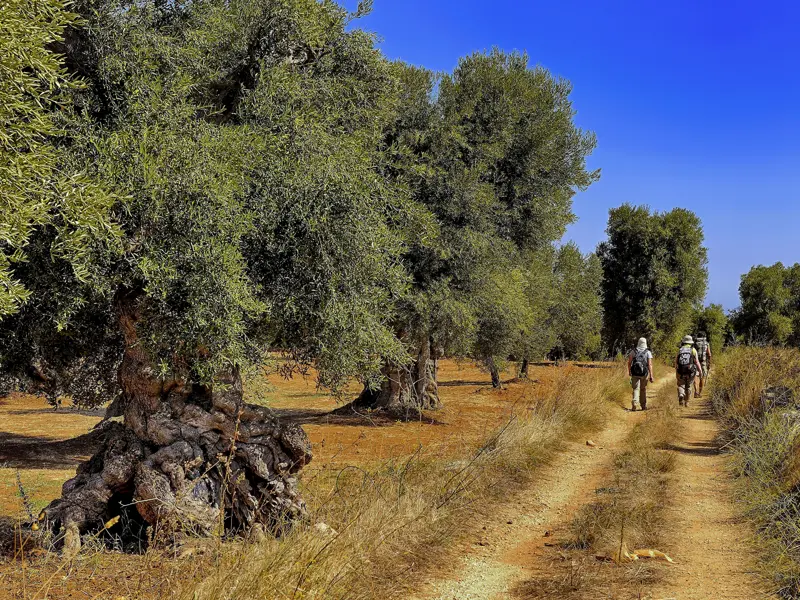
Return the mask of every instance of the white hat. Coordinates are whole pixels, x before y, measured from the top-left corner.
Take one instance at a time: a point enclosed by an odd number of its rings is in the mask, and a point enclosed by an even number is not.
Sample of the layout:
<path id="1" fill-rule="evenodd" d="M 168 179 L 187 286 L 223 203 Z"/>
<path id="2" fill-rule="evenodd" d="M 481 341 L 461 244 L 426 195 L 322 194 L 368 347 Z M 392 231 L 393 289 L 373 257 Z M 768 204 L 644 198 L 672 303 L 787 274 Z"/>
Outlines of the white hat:
<path id="1" fill-rule="evenodd" d="M 688 344 L 692 344 L 695 342 L 694 341 L 691 335 L 685 335 L 682 341 L 683 346 L 684 345 Z"/>
<path id="2" fill-rule="evenodd" d="M 637 350 L 646 350 L 647 348 L 647 342 L 646 338 L 643 337 L 638 340 L 637 346 Z"/>

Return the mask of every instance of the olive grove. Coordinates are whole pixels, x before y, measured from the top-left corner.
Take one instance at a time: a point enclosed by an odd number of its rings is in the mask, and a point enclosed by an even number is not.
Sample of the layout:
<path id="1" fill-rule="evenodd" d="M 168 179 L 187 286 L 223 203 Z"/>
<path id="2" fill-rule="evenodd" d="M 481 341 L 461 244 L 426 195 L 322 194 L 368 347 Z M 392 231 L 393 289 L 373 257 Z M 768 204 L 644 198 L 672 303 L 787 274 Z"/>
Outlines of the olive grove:
<path id="1" fill-rule="evenodd" d="M 295 475 L 311 458 L 311 446 L 301 427 L 281 423 L 270 410 L 243 402 L 243 376 L 269 362 L 269 348 L 282 348 L 288 374 L 313 366 L 320 385 L 337 392 L 355 378 L 365 389 L 353 406 L 406 414 L 437 406 L 436 360 L 445 354 L 480 360 L 499 386 L 499 369 L 509 358 L 538 359 L 557 347 L 562 355 L 585 355 L 597 346 L 600 322 L 599 261 L 570 246 L 554 248 L 573 218 L 571 197 L 599 177 L 584 164 L 595 145 L 594 136 L 575 127 L 570 83 L 528 63 L 527 55 L 494 51 L 465 56 L 453 73 L 439 75 L 382 57 L 372 35 L 352 25 L 370 3 L 351 14 L 331 0 L 76 0 L 11 0 L 0 16 L 0 52 L 9 58 L 0 78 L 3 130 L 0 145 L 0 375 L 3 391 L 24 390 L 86 406 L 108 405 L 102 447 L 63 488 L 63 495 L 44 511 L 50 525 L 76 547 L 82 533 L 101 527 L 122 506 L 145 525 L 167 524 L 197 532 L 268 530 L 277 533 L 304 514 Z"/>

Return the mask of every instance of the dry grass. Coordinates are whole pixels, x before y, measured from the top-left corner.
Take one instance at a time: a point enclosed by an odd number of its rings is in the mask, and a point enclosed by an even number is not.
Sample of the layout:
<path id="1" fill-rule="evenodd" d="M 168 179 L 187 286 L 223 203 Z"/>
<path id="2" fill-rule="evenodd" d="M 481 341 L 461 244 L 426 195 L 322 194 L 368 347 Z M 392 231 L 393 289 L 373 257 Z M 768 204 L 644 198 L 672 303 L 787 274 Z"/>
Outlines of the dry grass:
<path id="1" fill-rule="evenodd" d="M 242 541 L 196 540 L 183 547 L 131 556 L 105 550 L 101 544 L 90 544 L 69 564 L 52 555 L 24 557 L 0 569 L 0 599 L 7 588 L 17 598 L 97 597 L 217 599 L 226 598 L 404 598 L 420 579 L 447 565 L 457 551 L 457 542 L 478 529 L 485 515 L 528 482 L 565 439 L 602 426 L 610 403 L 625 394 L 625 382 L 618 369 L 543 368 L 535 374 L 538 383 L 514 384 L 503 390 L 492 390 L 473 381 L 475 373 L 448 365 L 447 379 L 458 384 L 442 389 L 447 409 L 434 414 L 443 424 L 394 424 L 377 427 L 344 425 L 319 421 L 307 426 L 315 446 L 315 464 L 304 472 L 301 483 L 313 520 L 279 540 Z M 307 406 L 301 383 L 291 381 L 286 396 L 290 410 Z M 324 411 L 328 399 L 312 390 L 311 407 Z M 288 404 L 279 394 L 279 383 L 274 405 Z"/>
<path id="2" fill-rule="evenodd" d="M 800 598 L 800 458 L 800 439 L 798 435 L 800 420 L 800 352 L 794 349 L 756 348 L 737 348 L 727 353 L 718 365 L 713 390 L 714 407 L 728 435 L 727 447 L 733 456 L 733 469 L 738 481 L 736 500 L 758 527 L 757 541 L 762 551 L 762 571 L 766 578 L 774 583 L 777 593 L 786 598 Z"/>
<path id="3" fill-rule="evenodd" d="M 548 598 L 579 599 L 600 598 L 607 599 L 638 598 L 643 587 L 657 581 L 660 566 L 643 560 L 617 566 L 611 558 L 620 555 L 620 549 L 658 549 L 663 542 L 662 535 L 666 528 L 665 511 L 673 482 L 670 476 L 676 465 L 676 455 L 670 448 L 680 434 L 679 421 L 672 402 L 673 387 L 667 386 L 660 391 L 656 407 L 649 410 L 645 419 L 634 428 L 626 441 L 624 450 L 616 454 L 608 476 L 596 493 L 596 499 L 582 507 L 570 525 L 569 538 L 563 542 L 559 559 L 544 576 L 525 582 L 516 591 L 517 596 L 528 600 Z"/>

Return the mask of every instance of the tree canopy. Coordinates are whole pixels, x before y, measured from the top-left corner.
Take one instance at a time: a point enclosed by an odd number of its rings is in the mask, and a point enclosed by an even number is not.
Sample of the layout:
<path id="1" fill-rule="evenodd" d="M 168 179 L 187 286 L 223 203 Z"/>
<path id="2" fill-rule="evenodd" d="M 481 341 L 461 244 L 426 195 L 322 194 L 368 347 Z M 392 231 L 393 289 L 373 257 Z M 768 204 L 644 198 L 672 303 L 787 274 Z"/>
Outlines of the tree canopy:
<path id="1" fill-rule="evenodd" d="M 755 266 L 742 276 L 739 290 L 741 306 L 732 316 L 732 325 L 738 341 L 751 344 L 796 345 L 800 344 L 800 263 L 787 267 L 779 262 L 769 266 Z"/>
<path id="2" fill-rule="evenodd" d="M 599 258 L 594 254 L 583 255 L 574 243 L 568 243 L 559 249 L 554 267 L 555 281 L 554 289 L 555 295 L 551 309 L 554 338 L 553 353 L 564 358 L 585 358 L 599 353 L 601 345 L 601 332 L 603 313 L 601 295 L 603 272 Z"/>
<path id="3" fill-rule="evenodd" d="M 333 4 L 310 1 L 239 2 L 144 3 L 104 2 L 84 6 L 87 26 L 73 31 L 64 44 L 67 62 L 87 83 L 70 95 L 74 116 L 64 134 L 69 140 L 68 163 L 115 193 L 108 228 L 92 227 L 93 245 L 113 247 L 116 253 L 89 252 L 41 226 L 29 241 L 28 261 L 11 270 L 15 282 L 30 295 L 22 311 L 3 322 L 2 357 L 6 365 L 16 365 L 20 374 L 32 363 L 74 368 L 69 391 L 76 399 L 90 401 L 97 370 L 82 368 L 111 346 L 121 347 L 113 312 L 122 295 L 143 301 L 142 338 L 166 371 L 176 363 L 190 363 L 194 378 L 206 381 L 228 366 L 258 363 L 268 345 L 278 340 L 300 361 L 317 360 L 323 382 L 333 386 L 351 376 L 375 372 L 379 359 L 402 351 L 387 323 L 392 314 L 392 297 L 402 293 L 407 277 L 396 260 L 403 246 L 402 227 L 394 227 L 389 215 L 403 209 L 407 197 L 391 181 L 377 177 L 383 128 L 393 114 L 397 85 L 390 64 L 374 49 L 372 37 L 358 30 L 347 32 L 350 15 Z M 89 278 L 66 263 L 81 259 Z"/>
<path id="4" fill-rule="evenodd" d="M 604 324 L 603 331 L 607 349 L 611 354 L 632 348 L 638 337 L 645 336 L 656 349 L 671 349 L 685 333 L 690 333 L 692 309 L 703 301 L 707 286 L 707 251 L 703 244 L 704 237 L 700 219 L 689 210 L 677 208 L 665 213 L 653 212 L 647 207 L 626 204 L 610 211 L 607 231 L 608 239 L 599 246 L 598 253 L 604 272 L 603 291 Z"/>
<path id="5" fill-rule="evenodd" d="M 704 307 L 695 308 L 692 318 L 693 325 L 692 330 L 696 336 L 705 332 L 708 341 L 714 349 L 720 350 L 727 343 L 730 333 L 730 325 L 728 317 L 721 304 L 711 304 Z"/>

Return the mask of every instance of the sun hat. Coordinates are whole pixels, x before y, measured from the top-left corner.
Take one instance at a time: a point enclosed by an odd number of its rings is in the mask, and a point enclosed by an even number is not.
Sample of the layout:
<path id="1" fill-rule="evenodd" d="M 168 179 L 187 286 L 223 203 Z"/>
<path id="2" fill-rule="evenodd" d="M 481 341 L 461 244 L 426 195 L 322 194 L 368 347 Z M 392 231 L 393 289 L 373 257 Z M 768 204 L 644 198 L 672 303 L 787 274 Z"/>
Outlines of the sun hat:
<path id="1" fill-rule="evenodd" d="M 647 342 L 646 338 L 643 337 L 638 340 L 637 346 L 637 350 L 641 351 L 647 349 Z"/>
<path id="2" fill-rule="evenodd" d="M 695 342 L 694 341 L 691 335 L 685 335 L 682 341 L 683 346 L 684 345 L 688 344 L 692 344 Z"/>

